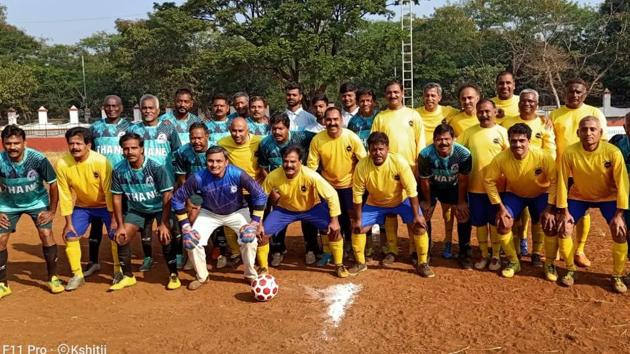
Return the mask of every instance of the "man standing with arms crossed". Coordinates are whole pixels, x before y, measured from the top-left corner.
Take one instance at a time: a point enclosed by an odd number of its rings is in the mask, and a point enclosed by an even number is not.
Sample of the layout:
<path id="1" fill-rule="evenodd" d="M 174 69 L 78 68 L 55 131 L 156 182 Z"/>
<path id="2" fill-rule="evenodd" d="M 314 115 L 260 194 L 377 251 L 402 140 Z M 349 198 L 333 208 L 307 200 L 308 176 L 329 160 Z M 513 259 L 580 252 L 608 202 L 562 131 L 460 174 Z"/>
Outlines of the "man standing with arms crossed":
<path id="1" fill-rule="evenodd" d="M 324 179 L 334 187 L 340 201 L 341 213 L 339 217 L 342 237 L 356 249 L 359 240 L 352 238 L 350 216 L 353 205 L 352 200 L 352 176 L 356 163 L 367 155 L 359 137 L 351 131 L 342 127 L 341 109 L 334 107 L 326 109 L 324 121 L 326 130 L 317 134 L 311 142 L 306 166 L 315 171 L 319 170 Z M 322 244 L 325 249 L 329 249 L 329 243 L 326 234 L 322 238 Z M 356 264 L 365 264 L 365 260 Z"/>
<path id="2" fill-rule="evenodd" d="M 1 137 L 4 150 L 0 155 L 0 299 L 12 293 L 7 281 L 7 270 L 8 256 L 7 245 L 10 234 L 16 231 L 16 226 L 21 215 L 26 213 L 30 216 L 36 227 L 42 244 L 43 253 L 48 273 L 48 287 L 53 294 L 64 292 L 64 288 L 61 281 L 57 275 L 57 246 L 53 238 L 52 225 L 58 202 L 58 190 L 55 172 L 48 159 L 41 153 L 25 146 L 26 135 L 24 131 L 16 125 L 8 125 L 2 131 Z M 44 186 L 44 181 L 49 187 L 49 193 Z"/>
<path id="3" fill-rule="evenodd" d="M 113 168 L 118 163 L 124 159 L 119 143 L 119 139 L 130 128 L 130 122 L 126 119 L 121 117 L 123 110 L 123 104 L 121 98 L 115 95 L 110 95 L 105 97 L 103 104 L 103 109 L 107 117 L 96 122 L 90 127 L 90 131 L 93 137 L 93 149 L 107 158 Z M 103 224 L 100 218 L 92 219 L 91 224 L 89 238 L 89 261 L 83 273 L 85 277 L 89 276 L 100 270 L 99 257 L 99 252 L 101 241 L 103 237 L 102 231 Z M 122 278 L 118 262 L 117 251 L 117 246 L 115 242 L 111 242 L 114 267 L 114 278 L 118 280 Z"/>
<path id="4" fill-rule="evenodd" d="M 65 225 L 62 233 L 66 243 L 66 252 L 73 276 L 67 283 L 65 290 L 70 291 L 77 289 L 85 283 L 81 265 L 81 249 L 79 241 L 86 233 L 91 220 L 96 219 L 101 219 L 110 234 L 113 229 L 111 222 L 113 209 L 110 190 L 112 168 L 109 162 L 103 155 L 91 150 L 93 140 L 90 132 L 87 128 L 76 127 L 68 130 L 65 135 L 68 144 L 69 152 L 63 155 L 56 163 L 56 169 L 58 180 L 61 216 L 65 217 Z M 73 203 L 73 193 L 76 197 Z M 120 278 L 113 281 L 118 282 Z"/>
<path id="5" fill-rule="evenodd" d="M 403 105 L 402 100 L 404 96 L 404 90 L 402 84 L 398 81 L 394 80 L 387 83 L 385 87 L 385 97 L 388 101 L 388 105 L 387 109 L 378 113 L 375 118 L 372 127 L 372 132 L 381 132 L 386 134 L 389 140 L 389 151 L 398 154 L 407 161 L 414 174 L 417 173 L 416 163 L 419 152 L 425 146 L 426 142 L 424 128 L 420 114 L 416 111 Z M 388 253 L 382 261 L 385 265 L 393 263 L 398 255 L 397 236 L 397 230 L 398 222 L 396 216 L 386 217 L 385 224 L 385 229 L 388 246 Z M 410 253 L 413 253 L 413 242 L 410 242 Z"/>
<path id="6" fill-rule="evenodd" d="M 550 119 L 552 121 L 556 138 L 557 154 L 558 161 L 566 149 L 571 145 L 580 141 L 576 133 L 581 119 L 587 116 L 593 116 L 598 119 L 603 132 L 600 138 L 607 139 L 605 132 L 607 125 L 606 119 L 602 112 L 597 108 L 586 104 L 584 102 L 588 94 L 586 82 L 580 79 L 574 79 L 568 81 L 565 86 L 566 92 L 565 101 L 565 105 L 551 112 Z M 585 254 L 585 246 L 590 228 L 590 215 L 587 213 L 578 223 L 576 229 L 576 238 L 578 243 L 575 254 L 575 264 L 580 267 L 588 267 L 591 263 Z"/>

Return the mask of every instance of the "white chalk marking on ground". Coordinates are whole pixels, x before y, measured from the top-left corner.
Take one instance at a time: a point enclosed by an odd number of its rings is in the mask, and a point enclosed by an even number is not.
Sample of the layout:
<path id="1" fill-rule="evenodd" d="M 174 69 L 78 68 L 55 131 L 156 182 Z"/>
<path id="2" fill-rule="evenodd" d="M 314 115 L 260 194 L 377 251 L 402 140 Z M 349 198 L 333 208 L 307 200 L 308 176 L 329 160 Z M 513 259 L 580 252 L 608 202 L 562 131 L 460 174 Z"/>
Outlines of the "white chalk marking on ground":
<path id="1" fill-rule="evenodd" d="M 322 300 L 328 304 L 328 308 L 327 315 L 328 315 L 327 324 L 335 328 L 339 327 L 347 309 L 351 306 L 356 296 L 361 290 L 363 286 L 351 283 L 341 284 L 333 285 L 325 289 L 316 289 L 308 287 L 304 287 L 308 295 L 316 299 Z M 322 336 L 327 340 L 329 339 L 327 333 L 327 326 L 325 326 L 322 332 Z"/>

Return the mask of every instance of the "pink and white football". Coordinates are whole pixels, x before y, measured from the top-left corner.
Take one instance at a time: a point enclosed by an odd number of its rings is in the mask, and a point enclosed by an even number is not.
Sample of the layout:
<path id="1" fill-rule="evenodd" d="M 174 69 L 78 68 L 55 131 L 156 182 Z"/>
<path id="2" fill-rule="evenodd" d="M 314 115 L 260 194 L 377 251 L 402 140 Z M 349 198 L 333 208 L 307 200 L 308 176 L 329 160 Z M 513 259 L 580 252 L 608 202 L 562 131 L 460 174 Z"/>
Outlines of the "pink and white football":
<path id="1" fill-rule="evenodd" d="M 277 295 L 279 288 L 278 284 L 273 276 L 269 274 L 259 275 L 251 284 L 251 288 L 254 298 L 258 301 L 264 302 L 268 301 L 272 299 Z"/>

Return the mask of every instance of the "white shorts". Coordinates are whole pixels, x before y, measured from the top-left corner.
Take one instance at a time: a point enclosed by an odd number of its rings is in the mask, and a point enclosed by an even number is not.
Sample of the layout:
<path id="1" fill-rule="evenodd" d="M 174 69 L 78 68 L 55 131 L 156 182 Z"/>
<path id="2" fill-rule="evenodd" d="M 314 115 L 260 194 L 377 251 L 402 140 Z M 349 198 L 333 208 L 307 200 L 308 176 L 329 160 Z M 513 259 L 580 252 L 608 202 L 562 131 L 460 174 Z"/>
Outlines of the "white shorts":
<path id="1" fill-rule="evenodd" d="M 213 213 L 202 207 L 192 227 L 195 230 L 200 234 L 199 246 L 205 246 L 208 244 L 208 240 L 216 228 L 226 226 L 230 228 L 238 235 L 242 226 L 246 225 L 250 223 L 250 214 L 248 208 L 243 208 L 229 215 L 221 215 Z"/>

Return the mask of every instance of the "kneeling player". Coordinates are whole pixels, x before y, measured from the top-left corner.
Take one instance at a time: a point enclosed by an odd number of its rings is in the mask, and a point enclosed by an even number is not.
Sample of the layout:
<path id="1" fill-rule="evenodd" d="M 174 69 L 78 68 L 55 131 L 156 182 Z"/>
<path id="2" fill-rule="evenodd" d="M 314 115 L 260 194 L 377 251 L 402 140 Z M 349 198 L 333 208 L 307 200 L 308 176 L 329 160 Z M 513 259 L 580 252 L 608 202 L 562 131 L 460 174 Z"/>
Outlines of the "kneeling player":
<path id="1" fill-rule="evenodd" d="M 613 289 L 620 294 L 626 292 L 627 288 L 622 279 L 627 255 L 628 246 L 626 242 L 627 230 L 623 215 L 628 208 L 629 180 L 621 151 L 613 145 L 605 141 L 601 140 L 602 130 L 599 119 L 593 116 L 586 116 L 580 120 L 578 130 L 579 142 L 569 146 L 561 157 L 559 168 L 556 206 L 561 210 L 558 216 L 558 242 L 561 255 L 567 262 L 568 273 L 560 280 L 566 286 L 571 286 L 574 282 L 576 269 L 573 260 L 573 248 L 572 233 L 574 226 L 585 214 L 589 208 L 598 208 L 609 224 L 613 240 L 613 272 L 612 277 Z M 569 185 L 569 176 L 573 177 L 573 183 Z"/>
<path id="2" fill-rule="evenodd" d="M 262 235 L 262 226 L 260 222 L 266 205 L 267 197 L 258 183 L 243 170 L 228 163 L 228 153 L 223 147 L 213 146 L 206 151 L 206 168 L 191 175 L 182 186 L 175 193 L 173 197 L 173 208 L 177 215 L 184 237 L 184 246 L 187 250 L 189 259 L 192 259 L 197 279 L 188 285 L 188 289 L 195 290 L 207 283 L 209 274 L 207 270 L 205 248 L 212 233 L 219 227 L 227 226 L 238 234 L 246 226 L 251 223 L 258 228 L 258 233 Z M 245 267 L 244 276 L 251 281 L 257 277 L 257 273 L 254 267 L 256 256 L 257 242 L 256 238 L 246 239 L 239 237 L 238 241 L 242 260 Z M 186 210 L 186 201 L 194 194 L 200 194 L 202 198 L 201 209 L 193 225 L 190 224 Z M 247 202 L 243 195 L 244 189 L 251 195 L 251 205 Z"/>
<path id="3" fill-rule="evenodd" d="M 537 148 L 530 149 L 529 143 L 531 139 L 532 131 L 530 127 L 523 123 L 518 123 L 509 128 L 508 133 L 510 149 L 503 151 L 493 158 L 485 173 L 484 185 L 491 203 L 496 210 L 496 217 L 491 220 L 491 224 L 497 228 L 498 238 L 505 253 L 509 259 L 509 263 L 502 271 L 503 277 L 512 278 L 520 269 L 520 263 L 512 239 L 512 228 L 515 218 L 518 218 L 525 208 L 528 208 L 532 219 L 533 240 L 535 249 L 539 249 L 544 239 L 540 219 L 543 213 L 547 216 L 553 215 L 555 200 L 556 176 L 555 163 L 550 155 Z M 540 255 L 534 254 L 531 259 L 536 265 L 540 266 Z M 498 185 L 505 183 L 505 192 L 500 194 Z"/>
<path id="4" fill-rule="evenodd" d="M 48 287 L 52 293 L 59 293 L 65 291 L 61 281 L 57 276 L 57 249 L 52 232 L 52 223 L 58 203 L 58 191 L 55 172 L 47 158 L 39 152 L 26 147 L 25 141 L 26 137 L 24 130 L 15 125 L 9 125 L 4 128 L 1 135 L 3 146 L 5 151 L 0 154 L 0 298 L 12 294 L 7 282 L 7 264 L 8 258 L 7 245 L 10 234 L 15 231 L 17 222 L 22 214 L 28 214 L 34 222 L 41 240 L 48 273 Z M 44 181 L 49 185 L 50 197 L 44 186 Z"/>
<path id="5" fill-rule="evenodd" d="M 163 246 L 163 252 L 170 273 L 169 282 L 167 288 L 172 290 L 180 287 L 180 282 L 177 275 L 176 250 L 171 239 L 169 228 L 169 215 L 173 186 L 173 182 L 165 168 L 155 161 L 144 156 L 144 142 L 142 137 L 135 133 L 127 133 L 120 138 L 120 143 L 125 160 L 117 164 L 112 174 L 112 184 L 111 189 L 113 201 L 114 215 L 118 227 L 115 234 L 115 240 L 119 246 L 118 251 L 120 263 L 124 275 L 122 280 L 109 288 L 113 291 L 136 284 L 136 280 L 132 273 L 130 241 L 146 227 L 150 230 L 143 230 L 150 233 L 154 218 L 158 223 L 158 232 L 159 239 Z M 122 199 L 124 193 L 128 202 L 128 207 L 123 216 Z"/>
<path id="6" fill-rule="evenodd" d="M 360 160 L 355 169 L 353 180 L 353 204 L 354 212 L 352 242 L 357 263 L 351 269 L 351 274 L 356 274 L 367 269 L 364 252 L 366 240 L 365 232 L 374 225 L 384 223 L 385 215 L 400 215 L 403 221 L 408 227 L 408 232 L 416 247 L 418 264 L 417 269 L 418 273 L 424 277 L 434 277 L 435 275 L 428 264 L 429 237 L 426 231 L 426 223 L 421 213 L 417 196 L 417 184 L 412 170 L 407 161 L 399 155 L 389 152 L 389 140 L 386 134 L 381 132 L 373 132 L 368 138 L 369 156 Z M 366 191 L 368 195 L 365 207 L 361 204 Z"/>
<path id="7" fill-rule="evenodd" d="M 269 250 L 269 239 L 290 224 L 296 221 L 310 222 L 322 232 L 327 231 L 332 257 L 336 267 L 336 275 L 342 278 L 347 277 L 349 273 L 343 264 L 343 238 L 340 233 L 340 226 L 337 218 L 341 213 L 340 202 L 336 191 L 323 177 L 316 172 L 302 165 L 304 150 L 296 145 L 292 145 L 281 149 L 282 161 L 282 167 L 277 168 L 268 174 L 263 184 L 264 191 L 270 194 L 270 199 L 276 202 L 275 206 L 264 222 L 265 235 L 258 250 L 258 259 L 260 267 L 264 271 L 268 270 L 267 261 Z M 321 202 L 322 197 L 327 203 Z"/>

